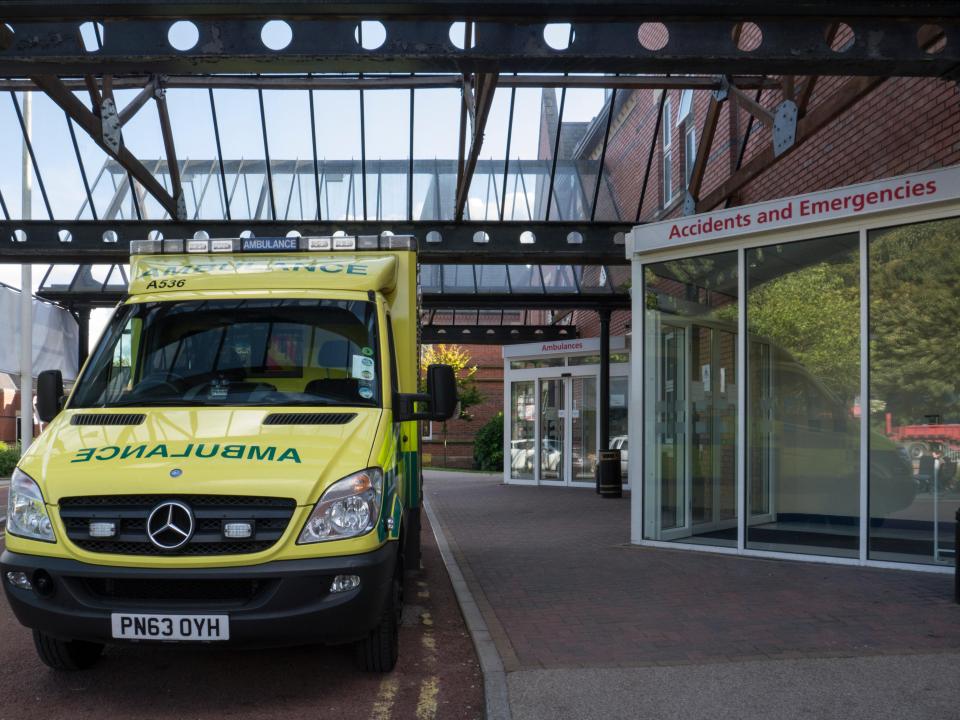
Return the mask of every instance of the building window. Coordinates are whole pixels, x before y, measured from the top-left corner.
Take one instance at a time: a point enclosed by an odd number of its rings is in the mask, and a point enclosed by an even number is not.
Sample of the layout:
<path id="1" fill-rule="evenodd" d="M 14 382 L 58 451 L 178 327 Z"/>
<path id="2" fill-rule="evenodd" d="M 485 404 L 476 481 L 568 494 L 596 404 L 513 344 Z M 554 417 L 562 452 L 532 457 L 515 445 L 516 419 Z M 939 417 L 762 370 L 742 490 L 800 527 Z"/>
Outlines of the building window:
<path id="1" fill-rule="evenodd" d="M 689 187 L 696 158 L 696 135 L 695 128 L 691 122 L 686 129 L 684 139 L 684 154 L 685 176 L 685 188 Z"/>
<path id="2" fill-rule="evenodd" d="M 422 421 L 421 427 L 422 429 L 422 440 L 427 441 L 431 441 L 434 439 L 433 430 L 433 421 Z"/>
<path id="3" fill-rule="evenodd" d="M 671 201 L 673 196 L 672 181 L 672 126 L 670 122 L 670 117 L 672 113 L 672 104 L 669 98 L 665 102 L 663 107 L 662 128 L 662 158 L 663 164 L 662 173 L 663 203 L 664 207 L 668 206 Z"/>
<path id="4" fill-rule="evenodd" d="M 692 121 L 692 110 L 693 90 L 687 89 L 682 91 L 679 107 L 676 120 L 676 126 L 681 127 L 684 121 L 688 119 L 688 116 Z"/>

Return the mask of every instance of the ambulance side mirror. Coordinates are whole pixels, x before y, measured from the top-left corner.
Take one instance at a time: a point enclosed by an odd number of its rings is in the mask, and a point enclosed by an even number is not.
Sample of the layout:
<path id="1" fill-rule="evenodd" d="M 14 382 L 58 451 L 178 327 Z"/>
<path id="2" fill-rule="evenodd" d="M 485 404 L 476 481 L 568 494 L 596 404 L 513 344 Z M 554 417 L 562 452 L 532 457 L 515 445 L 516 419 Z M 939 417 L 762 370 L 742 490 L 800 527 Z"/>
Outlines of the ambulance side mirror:
<path id="1" fill-rule="evenodd" d="M 427 393 L 430 397 L 430 410 L 431 420 L 443 421 L 452 418 L 456 411 L 458 400 L 455 372 L 450 365 L 435 364 L 428 367 L 427 376 Z"/>
<path id="2" fill-rule="evenodd" d="M 453 417 L 456 412 L 458 400 L 455 374 L 453 368 L 447 365 L 436 364 L 428 366 L 426 382 L 426 393 L 399 393 L 395 395 L 394 404 L 395 420 L 401 422 L 413 420 L 429 420 L 444 421 Z M 426 412 L 415 410 L 417 402 L 428 405 Z"/>
<path id="3" fill-rule="evenodd" d="M 64 390 L 62 374 L 60 370 L 47 370 L 40 373 L 37 378 L 37 395 L 36 402 L 37 414 L 42 422 L 47 423 L 53 420 L 62 408 L 64 400 Z"/>

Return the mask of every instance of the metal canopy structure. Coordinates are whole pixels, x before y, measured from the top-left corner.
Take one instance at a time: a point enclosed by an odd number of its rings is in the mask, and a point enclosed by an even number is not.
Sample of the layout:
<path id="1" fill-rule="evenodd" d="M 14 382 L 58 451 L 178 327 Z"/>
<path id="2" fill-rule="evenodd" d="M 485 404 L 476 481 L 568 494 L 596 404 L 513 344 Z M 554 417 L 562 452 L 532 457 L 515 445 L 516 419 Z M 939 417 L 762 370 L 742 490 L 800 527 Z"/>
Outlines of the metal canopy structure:
<path id="1" fill-rule="evenodd" d="M 16 91 L 39 93 L 64 119 L 88 200 L 87 210 L 67 215 L 46 197 L 40 152 L 29 149 L 47 216 L 17 217 L 12 202 L 2 202 L 0 259 L 119 262 L 128 241 L 154 231 L 168 237 L 193 235 L 378 233 L 386 231 L 416 235 L 422 242 L 424 262 L 509 263 L 542 256 L 569 263 L 623 263 L 623 234 L 641 218 L 641 208 L 618 207 L 604 162 L 614 114 L 630 94 L 652 88 L 687 88 L 714 93 L 698 144 L 685 210 L 694 213 L 721 205 L 752 179 L 801 145 L 891 76 L 960 77 L 960 6 L 951 0 L 799 0 L 795 3 L 615 0 L 494 2 L 313 2 L 286 0 L 251 2 L 4 2 L 0 46 L 0 88 L 8 90 L 25 133 Z M 750 113 L 744 146 L 755 123 L 772 130 L 770 147 L 735 165 L 721 185 L 700 192 L 718 118 L 725 103 Z M 357 153 L 335 157 L 317 151 L 317 119 L 328 111 L 320 92 L 358 97 L 360 141 Z M 513 150 L 517 94 L 533 89 L 556 89 L 560 105 L 536 155 L 521 158 Z M 270 118 L 277 93 L 298 93 L 308 111 L 314 152 L 297 157 L 278 156 Z M 438 119 L 417 111 L 420 98 L 435 92 L 456 93 L 442 121 L 456 131 L 455 148 L 445 157 L 423 157 L 414 146 L 418 125 Z M 595 143 L 575 154 L 565 141 L 565 99 L 589 87 L 606 91 L 587 131 Z M 193 95 L 197 122 L 214 130 L 203 156 L 189 158 L 172 119 L 176 92 L 207 93 L 209 109 Z M 247 132 L 251 153 L 225 153 L 220 140 L 233 115 L 220 93 L 250 92 L 257 102 L 243 112 L 260 119 L 261 138 Z M 408 132 L 390 146 L 408 145 L 398 160 L 383 159 L 371 149 L 366 127 L 385 110 L 372 107 L 379 93 L 392 93 L 389 108 Z M 159 154 L 143 152 L 126 137 L 153 105 Z M 505 150 L 488 160 L 490 127 L 499 105 L 510 116 Z M 346 210 L 327 213 L 324 185 L 333 175 L 349 179 Z M 255 173 L 262 179 L 250 208 L 237 214 L 232 183 Z M 810 102 L 821 74 L 849 78 L 816 104 Z M 111 178 L 113 200 L 103 203 L 94 198 L 103 175 Z M 100 175 L 82 161 L 90 143 L 102 156 Z"/>

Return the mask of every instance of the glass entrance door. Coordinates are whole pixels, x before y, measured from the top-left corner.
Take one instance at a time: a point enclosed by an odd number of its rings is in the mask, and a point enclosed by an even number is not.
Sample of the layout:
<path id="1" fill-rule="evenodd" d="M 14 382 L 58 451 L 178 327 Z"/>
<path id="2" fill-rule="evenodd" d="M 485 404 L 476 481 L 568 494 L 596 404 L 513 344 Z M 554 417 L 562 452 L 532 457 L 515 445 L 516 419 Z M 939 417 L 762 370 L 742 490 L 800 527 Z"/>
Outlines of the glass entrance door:
<path id="1" fill-rule="evenodd" d="M 598 380 L 593 374 L 552 378 L 540 378 L 539 383 L 539 481 L 544 484 L 589 484 L 594 482 L 594 470 L 597 459 L 598 420 L 597 391 Z"/>
<path id="2" fill-rule="evenodd" d="M 570 420 L 571 432 L 571 482 L 590 483 L 594 481 L 594 469 L 597 458 L 597 379 L 593 376 L 580 376 L 567 379 L 571 387 L 571 416 Z"/>
<path id="3" fill-rule="evenodd" d="M 540 410 L 539 425 L 540 429 L 539 446 L 539 478 L 542 483 L 565 483 L 569 476 L 565 471 L 565 437 L 566 405 L 565 378 L 540 379 Z"/>

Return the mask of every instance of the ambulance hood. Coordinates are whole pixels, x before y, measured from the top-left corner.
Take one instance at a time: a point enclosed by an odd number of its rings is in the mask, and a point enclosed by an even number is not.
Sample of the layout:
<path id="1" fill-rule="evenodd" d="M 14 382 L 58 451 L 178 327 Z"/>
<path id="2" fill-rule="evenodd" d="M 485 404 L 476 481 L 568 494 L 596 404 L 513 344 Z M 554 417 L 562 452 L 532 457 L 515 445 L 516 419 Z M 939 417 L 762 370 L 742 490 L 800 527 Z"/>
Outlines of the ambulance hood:
<path id="1" fill-rule="evenodd" d="M 31 447 L 21 464 L 22 470 L 38 482 L 48 504 L 58 504 L 63 497 L 118 494 L 218 494 L 295 498 L 298 505 L 314 504 L 325 489 L 336 480 L 369 465 L 372 445 L 383 410 L 376 408 L 323 409 L 336 416 L 330 424 L 263 424 L 268 414 L 288 412 L 289 408 L 155 408 L 112 410 L 64 410 Z M 71 424 L 76 414 L 103 416 L 118 415 L 143 415 L 142 423 L 130 425 Z M 308 412 L 296 407 L 295 413 Z"/>

